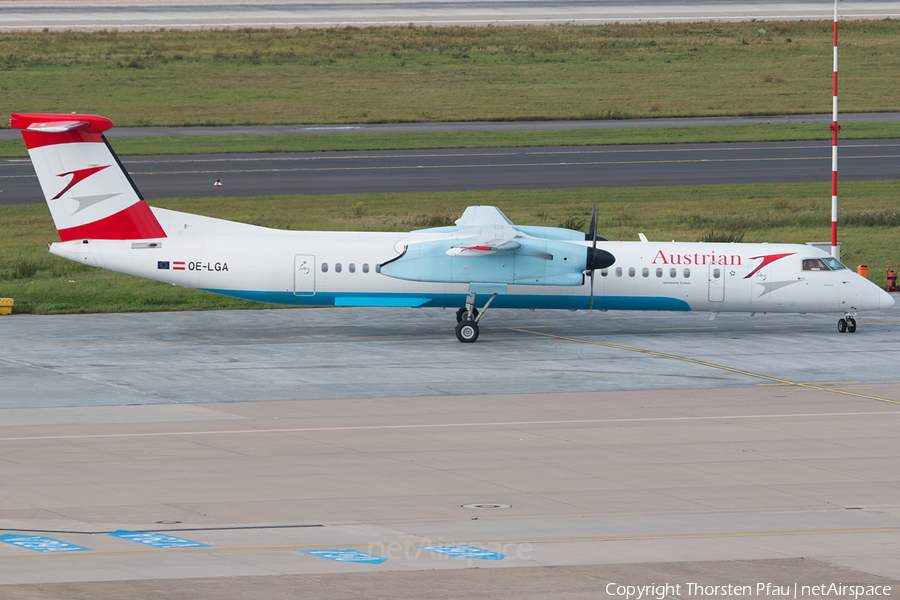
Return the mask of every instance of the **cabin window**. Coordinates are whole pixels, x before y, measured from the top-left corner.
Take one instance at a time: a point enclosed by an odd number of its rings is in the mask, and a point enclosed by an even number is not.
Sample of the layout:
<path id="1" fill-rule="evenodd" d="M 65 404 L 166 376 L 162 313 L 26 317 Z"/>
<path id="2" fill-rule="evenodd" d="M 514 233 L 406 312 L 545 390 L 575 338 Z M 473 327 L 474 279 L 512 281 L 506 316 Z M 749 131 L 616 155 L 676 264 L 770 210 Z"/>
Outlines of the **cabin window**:
<path id="1" fill-rule="evenodd" d="M 677 275 L 677 269 L 675 268 L 670 268 L 669 274 L 670 278 L 675 278 Z"/>
<path id="2" fill-rule="evenodd" d="M 646 278 L 647 277 L 649 277 L 649 268 L 645 267 L 642 270 L 642 276 Z"/>
<path id="3" fill-rule="evenodd" d="M 375 268 L 375 272 L 379 274 L 381 273 L 381 266 L 383 266 L 379 263 L 376 263 Z"/>
<path id="4" fill-rule="evenodd" d="M 721 273 L 720 269 L 716 268 L 713 271 L 713 278 L 716 279 L 720 278 L 721 274 Z"/>
<path id="5" fill-rule="evenodd" d="M 341 263 L 335 263 L 335 271 L 336 273 L 340 273 L 342 271 L 342 267 Z"/>
<path id="6" fill-rule="evenodd" d="M 629 277 L 634 277 L 636 272 L 634 267 L 631 267 L 628 269 L 628 273 Z"/>
<path id="7" fill-rule="evenodd" d="M 617 267 L 615 273 L 617 277 L 622 277 L 623 273 L 623 271 L 621 267 Z"/>
<path id="8" fill-rule="evenodd" d="M 600 270 L 600 273 L 602 277 L 607 277 L 608 275 L 608 269 L 606 268 L 604 268 Z"/>
<path id="9" fill-rule="evenodd" d="M 328 272 L 328 263 L 324 262 L 322 263 L 321 264 L 321 269 L 323 273 L 326 272 Z"/>
<path id="10" fill-rule="evenodd" d="M 348 266 L 348 271 L 351 273 L 355 273 L 356 269 L 355 263 L 350 263 Z"/>
<path id="11" fill-rule="evenodd" d="M 689 278 L 690 276 L 690 270 L 689 268 L 685 268 L 683 272 L 683 274 L 685 278 Z"/>
<path id="12" fill-rule="evenodd" d="M 828 271 L 830 270 L 823 260 L 819 259 L 804 259 L 802 263 L 802 271 Z"/>
<path id="13" fill-rule="evenodd" d="M 659 278 L 663 277 L 663 269 L 661 268 L 657 268 L 656 271 L 656 276 Z"/>
<path id="14" fill-rule="evenodd" d="M 369 267 L 368 263 L 363 263 L 362 268 L 362 272 L 364 273 L 368 273 L 369 271 Z"/>

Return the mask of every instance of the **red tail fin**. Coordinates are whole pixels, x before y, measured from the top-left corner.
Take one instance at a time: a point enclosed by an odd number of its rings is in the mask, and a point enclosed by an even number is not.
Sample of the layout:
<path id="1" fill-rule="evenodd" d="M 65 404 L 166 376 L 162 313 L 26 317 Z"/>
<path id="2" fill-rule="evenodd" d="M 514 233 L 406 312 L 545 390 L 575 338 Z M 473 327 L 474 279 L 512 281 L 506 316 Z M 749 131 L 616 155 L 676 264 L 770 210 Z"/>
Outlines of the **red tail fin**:
<path id="1" fill-rule="evenodd" d="M 21 130 L 38 178 L 62 241 L 77 239 L 137 239 L 164 238 L 166 234 L 102 133 L 112 127 L 112 121 L 102 116 L 73 114 L 12 114 L 10 122 L 12 128 Z"/>

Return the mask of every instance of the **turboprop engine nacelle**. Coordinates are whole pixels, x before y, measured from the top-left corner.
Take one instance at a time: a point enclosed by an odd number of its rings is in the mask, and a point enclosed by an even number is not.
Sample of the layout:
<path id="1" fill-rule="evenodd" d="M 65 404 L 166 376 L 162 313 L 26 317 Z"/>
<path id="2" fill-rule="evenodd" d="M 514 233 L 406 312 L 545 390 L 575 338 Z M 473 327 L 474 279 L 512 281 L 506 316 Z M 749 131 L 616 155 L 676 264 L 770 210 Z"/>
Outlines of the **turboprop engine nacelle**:
<path id="1" fill-rule="evenodd" d="M 561 241 L 517 238 L 517 248 L 497 251 L 489 254 L 464 256 L 452 251 L 459 244 L 459 240 L 440 240 L 409 244 L 400 256 L 380 267 L 382 274 L 400 279 L 423 282 L 454 283 L 500 283 L 526 285 L 581 286 L 584 281 L 584 272 L 588 267 L 588 254 L 592 250 L 584 245 Z"/>

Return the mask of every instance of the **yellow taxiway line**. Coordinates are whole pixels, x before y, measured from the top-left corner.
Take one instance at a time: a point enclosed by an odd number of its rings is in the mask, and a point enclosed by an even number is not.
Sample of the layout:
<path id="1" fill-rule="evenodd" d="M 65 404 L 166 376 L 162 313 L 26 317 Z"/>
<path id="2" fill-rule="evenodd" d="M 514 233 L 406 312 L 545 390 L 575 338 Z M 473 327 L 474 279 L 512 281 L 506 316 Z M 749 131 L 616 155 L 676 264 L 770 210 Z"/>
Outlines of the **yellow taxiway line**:
<path id="1" fill-rule="evenodd" d="M 700 365 L 766 380 L 780 384 L 814 390 L 830 392 L 895 404 L 900 404 L 900 401 L 892 400 L 879 397 L 861 394 L 814 384 L 790 381 L 704 361 L 660 352 L 629 347 L 608 343 L 592 341 L 518 328 L 510 328 L 515 331 L 575 342 L 661 357 Z"/>

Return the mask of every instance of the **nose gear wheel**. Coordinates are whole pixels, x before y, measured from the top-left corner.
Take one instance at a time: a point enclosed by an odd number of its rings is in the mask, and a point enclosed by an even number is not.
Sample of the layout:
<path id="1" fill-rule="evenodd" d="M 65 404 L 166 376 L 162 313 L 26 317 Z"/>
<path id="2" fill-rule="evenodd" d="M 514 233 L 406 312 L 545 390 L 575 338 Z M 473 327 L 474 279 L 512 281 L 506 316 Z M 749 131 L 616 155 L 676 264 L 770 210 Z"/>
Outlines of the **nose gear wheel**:
<path id="1" fill-rule="evenodd" d="M 857 329 L 857 323 L 854 317 L 850 316 L 846 316 L 848 317 L 839 319 L 837 326 L 839 333 L 855 333 Z"/>

